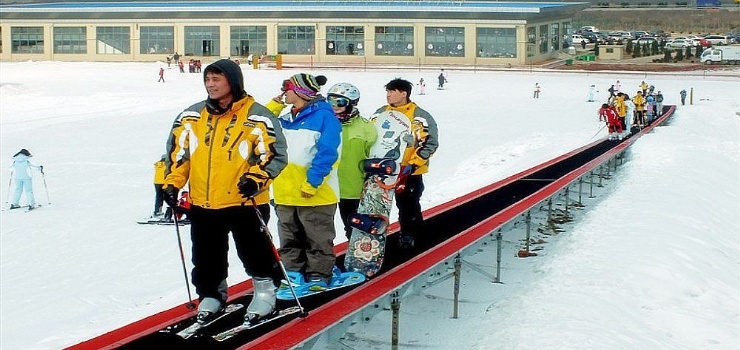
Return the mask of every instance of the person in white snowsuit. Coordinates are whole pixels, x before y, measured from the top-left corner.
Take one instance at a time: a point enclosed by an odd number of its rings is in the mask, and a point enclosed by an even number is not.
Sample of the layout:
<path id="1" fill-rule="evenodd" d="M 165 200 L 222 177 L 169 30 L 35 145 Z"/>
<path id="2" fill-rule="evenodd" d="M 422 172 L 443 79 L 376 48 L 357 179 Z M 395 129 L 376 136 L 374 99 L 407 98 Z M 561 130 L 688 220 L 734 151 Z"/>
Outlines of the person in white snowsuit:
<path id="1" fill-rule="evenodd" d="M 627 137 L 631 134 L 631 128 L 632 116 L 634 115 L 635 107 L 634 103 L 632 101 L 629 97 L 628 95 L 624 94 L 624 101 L 627 108 L 627 116 L 628 117 L 624 118 L 625 123 L 625 127 L 623 131 L 623 139 Z"/>
<path id="2" fill-rule="evenodd" d="M 31 169 L 35 169 L 41 171 L 43 174 L 43 166 L 37 166 L 30 162 L 29 158 L 33 156 L 31 154 L 27 149 L 22 149 L 13 156 L 12 173 L 11 177 L 15 180 L 15 190 L 11 202 L 10 209 L 15 209 L 20 208 L 19 202 L 22 194 L 25 190 L 26 199 L 29 209 L 33 209 L 36 205 L 33 191 L 32 174 Z"/>
<path id="3" fill-rule="evenodd" d="M 595 89 L 595 85 L 591 84 L 588 91 L 588 102 L 594 102 L 595 100 L 595 95 L 596 91 Z"/>

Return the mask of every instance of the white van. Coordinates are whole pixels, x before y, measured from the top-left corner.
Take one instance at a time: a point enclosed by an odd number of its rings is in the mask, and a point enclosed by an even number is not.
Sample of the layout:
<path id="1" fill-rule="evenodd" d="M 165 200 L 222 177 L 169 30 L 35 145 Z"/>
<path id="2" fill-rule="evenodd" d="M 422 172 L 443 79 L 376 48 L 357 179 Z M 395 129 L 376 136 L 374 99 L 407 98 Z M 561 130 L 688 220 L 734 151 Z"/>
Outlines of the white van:
<path id="1" fill-rule="evenodd" d="M 578 34 L 572 34 L 571 37 L 571 44 L 574 45 L 580 45 L 582 41 L 585 41 L 587 43 L 591 42 L 586 38 Z"/>
<path id="2" fill-rule="evenodd" d="M 599 32 L 598 28 L 597 28 L 594 26 L 583 26 L 579 29 L 582 31 L 595 32 Z"/>

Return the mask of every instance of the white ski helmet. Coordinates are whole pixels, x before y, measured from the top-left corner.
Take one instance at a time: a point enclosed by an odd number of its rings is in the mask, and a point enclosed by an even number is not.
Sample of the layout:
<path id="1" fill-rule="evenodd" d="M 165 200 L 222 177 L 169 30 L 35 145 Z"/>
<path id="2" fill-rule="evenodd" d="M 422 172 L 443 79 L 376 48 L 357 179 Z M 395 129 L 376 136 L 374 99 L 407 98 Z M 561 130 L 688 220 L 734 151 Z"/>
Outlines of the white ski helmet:
<path id="1" fill-rule="evenodd" d="M 360 94 L 359 89 L 355 86 L 351 84 L 347 83 L 337 83 L 328 89 L 327 95 L 335 95 L 343 97 L 349 99 L 352 106 L 356 106 L 358 103 L 360 98 Z"/>

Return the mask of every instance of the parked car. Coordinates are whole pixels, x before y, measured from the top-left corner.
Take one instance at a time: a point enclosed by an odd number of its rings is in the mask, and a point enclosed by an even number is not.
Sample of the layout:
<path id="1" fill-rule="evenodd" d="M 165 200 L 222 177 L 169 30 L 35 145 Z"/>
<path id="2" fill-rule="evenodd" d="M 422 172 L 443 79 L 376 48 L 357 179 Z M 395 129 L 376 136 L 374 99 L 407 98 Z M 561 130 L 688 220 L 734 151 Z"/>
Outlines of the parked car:
<path id="1" fill-rule="evenodd" d="M 688 39 L 677 39 L 667 43 L 665 46 L 666 48 L 670 48 L 674 49 L 679 48 L 684 48 L 694 46 L 692 41 Z"/>
<path id="2" fill-rule="evenodd" d="M 659 40 L 657 38 L 648 36 L 644 36 L 642 37 L 638 38 L 636 42 L 640 45 L 646 45 L 644 44 L 652 45 L 653 42 L 659 42 Z"/>
<path id="3" fill-rule="evenodd" d="M 571 44 L 574 45 L 580 45 L 582 41 L 584 41 L 585 40 L 588 44 L 589 40 L 581 35 L 577 34 L 572 34 L 571 37 Z"/>
<path id="4" fill-rule="evenodd" d="M 693 43 L 694 41 L 694 46 L 709 47 L 710 45 L 709 41 L 708 41 L 703 37 L 697 37 L 692 39 Z"/>
<path id="5" fill-rule="evenodd" d="M 582 26 L 580 29 L 581 31 L 586 32 L 596 32 L 600 31 L 594 26 Z"/>
<path id="6" fill-rule="evenodd" d="M 650 34 L 646 31 L 632 31 L 632 38 L 634 39 L 638 39 L 644 36 L 648 36 Z"/>
<path id="7" fill-rule="evenodd" d="M 667 43 L 668 44 L 669 44 L 677 40 L 681 40 L 686 42 L 689 46 L 698 46 L 699 42 L 693 40 L 698 37 L 697 36 L 691 35 L 689 36 L 681 36 L 669 39 Z"/>
<path id="8" fill-rule="evenodd" d="M 726 45 L 730 44 L 730 40 L 728 36 L 722 35 L 709 35 L 703 38 L 712 45 Z"/>

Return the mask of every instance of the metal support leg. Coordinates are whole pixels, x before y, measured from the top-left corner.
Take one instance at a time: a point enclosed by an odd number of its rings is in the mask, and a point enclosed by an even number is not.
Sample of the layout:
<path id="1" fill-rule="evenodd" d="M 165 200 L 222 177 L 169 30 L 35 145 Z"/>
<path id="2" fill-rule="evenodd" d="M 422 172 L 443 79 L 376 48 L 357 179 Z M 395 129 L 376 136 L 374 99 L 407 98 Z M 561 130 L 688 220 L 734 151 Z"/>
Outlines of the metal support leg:
<path id="1" fill-rule="evenodd" d="M 598 187 L 603 187 L 602 183 L 603 175 L 603 165 L 600 165 L 599 168 L 599 182 Z"/>
<path id="2" fill-rule="evenodd" d="M 567 219 L 569 216 L 569 191 L 570 185 L 567 185 L 565 189 L 565 200 L 564 207 L 565 205 L 564 219 Z"/>
<path id="3" fill-rule="evenodd" d="M 461 276 L 461 271 L 462 261 L 459 254 L 455 257 L 454 268 L 454 279 L 453 302 L 453 319 L 458 319 L 459 299 L 460 282 Z"/>
<path id="4" fill-rule="evenodd" d="M 593 193 L 594 175 L 594 173 L 592 169 L 590 172 L 590 178 L 589 182 L 590 186 L 589 193 L 589 198 L 594 198 Z"/>
<path id="5" fill-rule="evenodd" d="M 582 197 L 583 178 L 584 177 L 579 177 L 579 181 L 578 198 L 578 203 L 581 207 L 583 206 Z"/>
<path id="6" fill-rule="evenodd" d="M 530 252 L 531 229 L 531 212 L 528 210 L 525 215 L 526 232 L 525 243 L 525 250 L 519 250 L 517 254 L 518 258 L 523 258 L 532 256 L 536 256 L 538 254 Z"/>
<path id="7" fill-rule="evenodd" d="M 502 244 L 503 241 L 502 236 L 501 230 L 500 228 L 497 232 L 496 237 L 497 245 L 496 266 L 496 273 L 494 281 L 494 283 L 500 283 L 501 266 Z"/>
<path id="8" fill-rule="evenodd" d="M 392 314 L 392 335 L 391 340 L 392 350 L 398 350 L 399 334 L 399 317 L 400 303 L 400 299 L 398 291 L 394 291 L 391 295 L 392 300 L 391 304 Z"/>

